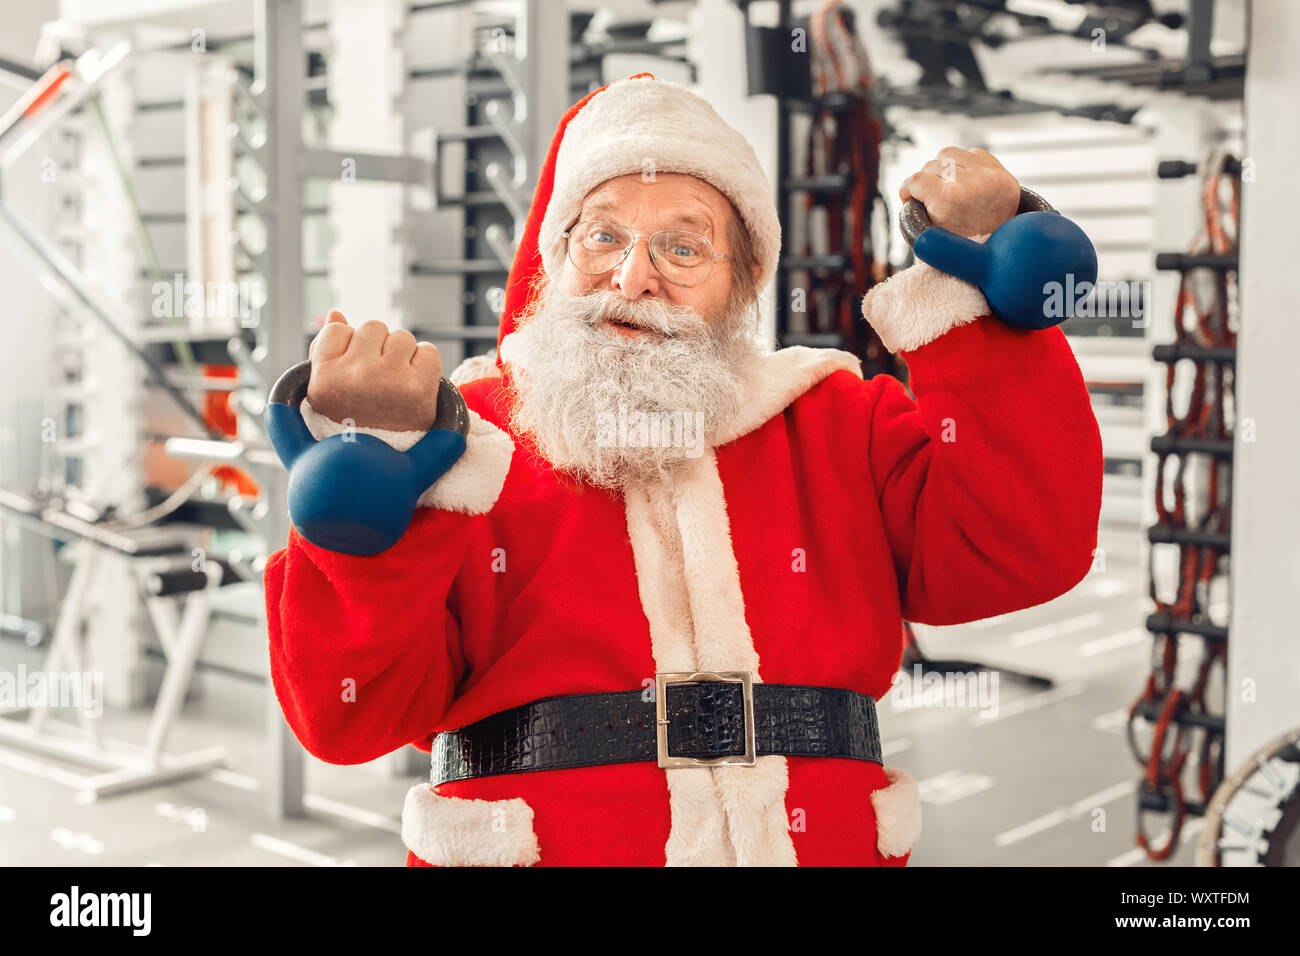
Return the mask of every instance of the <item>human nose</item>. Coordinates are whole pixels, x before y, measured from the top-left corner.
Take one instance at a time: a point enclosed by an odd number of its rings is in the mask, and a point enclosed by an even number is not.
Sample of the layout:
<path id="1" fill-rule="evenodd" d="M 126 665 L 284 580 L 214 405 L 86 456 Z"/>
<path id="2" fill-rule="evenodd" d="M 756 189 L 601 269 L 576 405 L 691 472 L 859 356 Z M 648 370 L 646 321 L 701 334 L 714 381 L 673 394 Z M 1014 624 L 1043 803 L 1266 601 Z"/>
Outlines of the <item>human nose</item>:
<path id="1" fill-rule="evenodd" d="M 645 295 L 658 296 L 660 289 L 661 277 L 650 256 L 648 240 L 637 237 L 619 266 L 615 268 L 610 279 L 611 287 L 618 290 L 627 300 L 635 300 Z"/>

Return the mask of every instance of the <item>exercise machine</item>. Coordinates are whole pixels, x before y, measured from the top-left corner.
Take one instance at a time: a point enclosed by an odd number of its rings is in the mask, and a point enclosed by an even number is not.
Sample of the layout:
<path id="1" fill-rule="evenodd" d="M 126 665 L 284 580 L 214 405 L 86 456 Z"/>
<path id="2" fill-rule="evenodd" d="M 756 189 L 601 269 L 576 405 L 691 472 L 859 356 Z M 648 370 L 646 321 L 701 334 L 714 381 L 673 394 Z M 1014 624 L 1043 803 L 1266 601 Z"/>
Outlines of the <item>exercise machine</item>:
<path id="1" fill-rule="evenodd" d="M 44 694 L 37 702 L 10 710 L 0 722 L 0 742 L 92 769 L 83 775 L 53 766 L 41 766 L 42 775 L 73 787 L 82 801 L 179 780 L 226 765 L 226 749 L 218 746 L 173 755 L 164 750 L 191 683 L 211 611 L 211 595 L 223 580 L 223 565 L 205 559 L 202 549 L 192 547 L 194 537 L 138 521 L 114 520 L 87 522 L 68 513 L 62 501 L 40 501 L 0 490 L 0 510 L 7 517 L 65 544 L 60 552 L 73 562 L 72 574 L 41 671 L 46 686 L 72 684 L 77 693 L 65 695 Z M 93 689 L 93 649 L 86 646 L 84 622 L 93 611 L 91 599 L 98 566 L 108 553 L 127 557 L 167 661 L 143 744 L 133 745 L 105 738 L 97 722 L 103 708 L 102 687 Z M 71 733 L 54 718 L 65 696 L 72 696 L 79 732 Z"/>

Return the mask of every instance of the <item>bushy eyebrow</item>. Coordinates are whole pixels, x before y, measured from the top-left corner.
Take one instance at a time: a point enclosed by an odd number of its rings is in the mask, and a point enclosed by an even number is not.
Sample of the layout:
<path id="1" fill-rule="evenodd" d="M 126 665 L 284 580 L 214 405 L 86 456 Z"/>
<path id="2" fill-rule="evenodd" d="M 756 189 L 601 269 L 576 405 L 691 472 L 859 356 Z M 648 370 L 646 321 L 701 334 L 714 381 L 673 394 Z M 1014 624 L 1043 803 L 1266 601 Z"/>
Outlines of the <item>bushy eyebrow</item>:
<path id="1" fill-rule="evenodd" d="M 708 218 L 692 211 L 682 209 L 680 210 L 669 210 L 671 217 L 672 227 L 696 232 L 708 236 L 712 231 L 712 224 Z M 611 204 L 598 200 L 584 207 L 580 217 L 585 220 L 596 218 L 608 218 L 613 221 L 617 221 L 614 208 Z"/>

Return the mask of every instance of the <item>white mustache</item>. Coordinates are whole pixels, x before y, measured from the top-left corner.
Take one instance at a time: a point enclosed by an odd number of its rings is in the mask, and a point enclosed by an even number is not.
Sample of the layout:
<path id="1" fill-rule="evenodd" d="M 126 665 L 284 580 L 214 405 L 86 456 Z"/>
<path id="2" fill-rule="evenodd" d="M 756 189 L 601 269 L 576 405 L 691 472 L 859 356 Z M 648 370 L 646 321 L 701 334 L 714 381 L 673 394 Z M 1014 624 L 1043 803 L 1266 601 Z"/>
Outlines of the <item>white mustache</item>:
<path id="1" fill-rule="evenodd" d="M 511 425 L 521 434 L 531 436 L 543 457 L 559 469 L 595 486 L 614 488 L 663 479 L 699 455 L 734 417 L 761 353 L 748 328 L 746 307 L 733 305 L 707 315 L 661 299 L 643 298 L 630 302 L 614 289 L 569 296 L 547 289 L 514 334 Z M 682 422 L 681 440 L 640 442 L 630 424 L 624 429 L 617 418 L 622 411 Z M 611 319 L 662 333 L 652 337 L 613 335 L 599 325 Z M 684 426 L 688 416 L 695 436 L 689 440 Z"/>
<path id="2" fill-rule="evenodd" d="M 702 315 L 695 310 L 658 299 L 630 300 L 611 290 L 604 290 L 567 298 L 566 305 L 570 315 L 585 325 L 593 327 L 605 320 L 615 320 L 671 338 L 703 340 L 709 333 L 708 326 Z"/>

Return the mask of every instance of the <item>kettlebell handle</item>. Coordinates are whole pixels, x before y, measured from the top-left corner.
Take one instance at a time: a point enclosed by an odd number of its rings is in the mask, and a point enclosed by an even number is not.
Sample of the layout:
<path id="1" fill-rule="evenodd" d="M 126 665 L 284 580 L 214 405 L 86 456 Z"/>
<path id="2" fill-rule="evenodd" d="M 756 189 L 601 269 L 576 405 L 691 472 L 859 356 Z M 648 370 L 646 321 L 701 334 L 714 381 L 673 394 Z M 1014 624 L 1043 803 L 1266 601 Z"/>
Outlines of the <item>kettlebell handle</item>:
<path id="1" fill-rule="evenodd" d="M 918 200 L 913 198 L 904 203 L 899 215 L 899 224 L 900 230 L 909 248 L 913 246 L 918 236 L 933 225 L 925 206 Z M 1033 212 L 1055 212 L 1055 210 L 1042 196 L 1031 190 L 1021 186 L 1019 207 L 1016 215 Z"/>
<path id="2" fill-rule="evenodd" d="M 463 397 L 454 384 L 444 377 L 440 379 L 437 403 L 437 414 L 428 431 L 439 429 L 457 432 L 467 439 L 470 427 L 469 411 Z M 286 370 L 275 383 L 268 398 L 270 404 L 286 405 L 298 411 L 306 395 L 311 372 L 311 359 L 306 359 Z"/>

